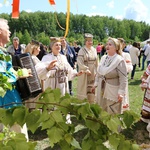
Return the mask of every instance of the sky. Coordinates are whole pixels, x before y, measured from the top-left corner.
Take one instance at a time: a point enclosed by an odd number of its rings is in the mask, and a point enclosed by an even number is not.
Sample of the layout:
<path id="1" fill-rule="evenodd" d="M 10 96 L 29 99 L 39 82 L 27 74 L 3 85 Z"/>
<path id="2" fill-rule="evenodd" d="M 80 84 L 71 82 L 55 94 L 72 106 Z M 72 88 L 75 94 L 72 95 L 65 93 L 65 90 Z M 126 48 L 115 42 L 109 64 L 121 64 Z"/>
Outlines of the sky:
<path id="1" fill-rule="evenodd" d="M 74 14 L 84 14 L 88 16 L 100 15 L 101 16 L 106 16 L 110 17 L 111 16 L 117 19 L 132 19 L 136 21 L 144 21 L 148 24 L 150 25 L 150 7 L 149 0 L 70 0 L 70 12 Z M 67 10 L 67 0 L 54 0 L 56 4 L 54 6 L 50 5 L 49 1 L 47 0 L 20 0 L 20 11 L 25 10 L 23 11 L 30 12 L 40 11 L 45 12 L 61 12 L 65 13 Z M 6 13 L 10 14 L 12 11 L 12 5 L 11 5 L 13 0 L 0 0 L 0 14 L 2 13 Z"/>

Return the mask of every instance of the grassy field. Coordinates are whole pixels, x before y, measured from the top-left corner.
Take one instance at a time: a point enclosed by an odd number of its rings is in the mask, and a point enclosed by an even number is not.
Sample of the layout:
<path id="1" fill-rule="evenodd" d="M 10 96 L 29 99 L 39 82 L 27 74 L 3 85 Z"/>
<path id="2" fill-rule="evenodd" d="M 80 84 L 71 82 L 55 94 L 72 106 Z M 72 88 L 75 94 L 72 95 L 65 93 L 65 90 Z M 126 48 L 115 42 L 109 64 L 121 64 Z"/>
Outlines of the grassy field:
<path id="1" fill-rule="evenodd" d="M 130 73 L 129 76 L 128 84 L 129 86 L 128 85 L 129 92 L 130 108 L 132 110 L 138 114 L 139 114 L 140 117 L 141 108 L 143 100 L 144 93 L 145 92 L 141 90 L 140 85 L 141 81 L 141 77 L 144 71 L 142 71 L 138 68 L 137 67 L 135 74 L 135 76 L 133 80 L 130 79 Z"/>

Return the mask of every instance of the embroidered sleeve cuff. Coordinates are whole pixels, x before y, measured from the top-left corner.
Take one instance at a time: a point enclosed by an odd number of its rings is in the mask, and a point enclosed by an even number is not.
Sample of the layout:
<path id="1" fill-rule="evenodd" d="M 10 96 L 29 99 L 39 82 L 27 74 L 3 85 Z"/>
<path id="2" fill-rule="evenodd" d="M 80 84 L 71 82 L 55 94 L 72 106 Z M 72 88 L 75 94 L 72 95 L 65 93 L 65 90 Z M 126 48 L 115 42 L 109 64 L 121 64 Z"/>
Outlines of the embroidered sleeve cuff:
<path id="1" fill-rule="evenodd" d="M 118 90 L 118 94 L 123 95 L 125 95 L 125 90 Z"/>

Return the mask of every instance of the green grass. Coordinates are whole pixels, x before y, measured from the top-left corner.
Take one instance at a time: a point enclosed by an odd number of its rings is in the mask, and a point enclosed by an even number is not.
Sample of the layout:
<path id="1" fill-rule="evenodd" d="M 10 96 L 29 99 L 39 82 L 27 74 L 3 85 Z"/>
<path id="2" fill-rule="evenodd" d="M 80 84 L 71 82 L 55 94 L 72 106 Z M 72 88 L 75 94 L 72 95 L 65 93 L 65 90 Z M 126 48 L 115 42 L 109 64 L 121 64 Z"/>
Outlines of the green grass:
<path id="1" fill-rule="evenodd" d="M 137 113 L 140 116 L 141 109 L 143 100 L 144 92 L 145 91 L 142 91 L 140 87 L 141 81 L 141 77 L 144 71 L 141 71 L 141 70 L 137 68 L 135 74 L 134 78 L 132 81 L 130 78 L 130 73 L 129 76 L 128 85 L 129 95 L 130 109 Z"/>

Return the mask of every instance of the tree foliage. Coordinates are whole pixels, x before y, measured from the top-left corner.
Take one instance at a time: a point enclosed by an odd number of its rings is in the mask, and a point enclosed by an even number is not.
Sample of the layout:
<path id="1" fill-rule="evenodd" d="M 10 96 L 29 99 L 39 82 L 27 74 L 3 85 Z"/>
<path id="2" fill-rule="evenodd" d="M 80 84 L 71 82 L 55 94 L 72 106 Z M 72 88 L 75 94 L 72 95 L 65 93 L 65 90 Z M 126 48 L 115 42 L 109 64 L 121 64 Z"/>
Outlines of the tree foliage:
<path id="1" fill-rule="evenodd" d="M 122 129 L 130 128 L 133 124 L 135 122 L 139 119 L 136 114 L 130 111 L 126 111 L 124 114 L 118 115 L 111 115 L 104 111 L 96 104 L 88 104 L 87 100 L 81 101 L 74 97 L 70 97 L 68 93 L 64 96 L 62 98 L 59 89 L 51 90 L 49 87 L 45 92 L 41 94 L 39 99 L 36 103 L 36 109 L 31 112 L 26 108 L 22 106 L 9 109 L 0 109 L 0 122 L 6 126 L 10 126 L 16 123 L 22 125 L 26 123 L 28 129 L 33 133 L 40 127 L 42 130 L 46 130 L 49 138 L 51 148 L 57 145 L 63 150 L 75 150 L 79 149 L 86 150 L 100 149 L 109 150 L 109 149 L 120 150 L 124 149 L 137 150 L 139 149 L 138 145 L 135 142 L 124 139 L 126 138 L 119 132 L 121 128 Z M 5 149 L 8 145 L 10 149 L 13 149 L 15 144 L 15 147 L 19 147 L 21 149 L 32 149 L 35 147 L 35 143 L 30 142 L 26 142 L 22 134 L 16 134 L 12 137 L 10 136 L 4 144 L 4 136 L 2 136 L 0 143 L 1 147 Z M 70 116 L 68 119 L 68 113 Z M 33 145 L 30 148 L 29 145 Z"/>
<path id="2" fill-rule="evenodd" d="M 93 34 L 94 38 L 97 42 L 95 43 L 96 45 L 99 41 L 103 43 L 108 36 L 115 37 L 123 37 L 127 42 L 136 40 L 143 41 L 149 38 L 149 36 L 150 26 L 144 22 L 138 22 L 131 20 L 118 20 L 112 17 L 102 16 L 91 16 L 91 17 L 84 15 L 71 14 L 70 17 L 70 21 L 69 32 L 67 38 L 70 43 L 72 40 L 71 38 L 78 41 L 83 44 L 83 38 L 79 39 L 85 32 L 89 32 Z M 0 14 L 0 17 L 8 20 L 10 28 L 12 35 L 13 36 L 19 33 L 19 35 L 23 35 L 21 42 L 22 42 L 27 45 L 29 40 L 31 39 L 42 40 L 43 44 L 48 45 L 49 45 L 49 41 L 48 40 L 50 36 L 60 36 L 58 37 L 64 36 L 65 32 L 66 13 L 65 15 L 64 13 L 42 12 L 38 11 L 33 13 L 28 13 L 24 11 L 23 10 L 20 14 L 20 18 L 16 20 L 11 18 L 11 14 L 3 14 L 5 13 Z M 28 35 L 29 33 L 30 37 Z"/>

